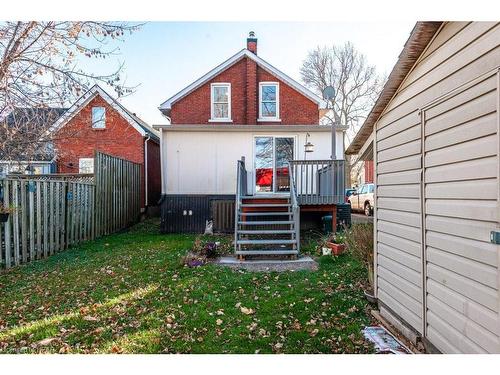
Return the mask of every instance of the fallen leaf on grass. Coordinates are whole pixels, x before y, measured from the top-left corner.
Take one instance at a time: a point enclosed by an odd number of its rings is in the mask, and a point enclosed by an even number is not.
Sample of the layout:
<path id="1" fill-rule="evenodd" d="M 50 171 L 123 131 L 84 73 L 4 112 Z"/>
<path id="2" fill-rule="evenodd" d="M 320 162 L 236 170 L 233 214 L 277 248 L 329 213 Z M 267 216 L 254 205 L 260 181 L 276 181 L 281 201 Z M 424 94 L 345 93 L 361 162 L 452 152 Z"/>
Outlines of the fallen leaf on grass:
<path id="1" fill-rule="evenodd" d="M 241 307 L 240 310 L 243 314 L 248 315 L 250 315 L 254 314 L 255 311 L 251 308 Z"/>
<path id="2" fill-rule="evenodd" d="M 92 316 L 86 315 L 88 316 L 84 316 L 83 319 L 83 320 L 88 321 L 94 322 L 100 320 L 97 318 Z"/>
<path id="3" fill-rule="evenodd" d="M 216 323 L 218 326 L 222 325 L 223 321 L 222 319 L 218 319 L 217 318 Z"/>
<path id="4" fill-rule="evenodd" d="M 42 346 L 46 346 L 50 345 L 53 341 L 57 340 L 57 338 L 47 338 L 42 340 L 41 339 L 38 343 L 37 341 L 37 345 Z"/>

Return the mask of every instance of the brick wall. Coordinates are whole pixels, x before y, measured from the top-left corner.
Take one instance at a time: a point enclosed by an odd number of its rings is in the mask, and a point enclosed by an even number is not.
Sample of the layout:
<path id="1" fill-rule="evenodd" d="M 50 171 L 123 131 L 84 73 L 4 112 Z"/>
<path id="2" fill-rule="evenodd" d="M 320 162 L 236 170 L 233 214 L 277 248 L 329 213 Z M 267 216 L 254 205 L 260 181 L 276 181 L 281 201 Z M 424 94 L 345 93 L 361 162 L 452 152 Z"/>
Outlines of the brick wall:
<path id="1" fill-rule="evenodd" d="M 257 68 L 257 78 L 258 82 L 275 81 L 279 82 L 280 108 L 279 113 L 282 124 L 299 124 L 303 125 L 310 124 L 319 124 L 319 113 L 318 104 L 312 101 L 288 85 L 260 67 Z"/>
<path id="2" fill-rule="evenodd" d="M 366 160 L 368 161 L 364 161 L 364 167 L 365 183 L 373 183 L 374 181 L 374 162 L 372 161 Z"/>
<path id="3" fill-rule="evenodd" d="M 148 205 L 152 206 L 156 206 L 161 196 L 161 171 L 160 152 L 160 148 L 159 143 L 153 141 L 149 141 L 147 146 L 148 152 Z"/>
<path id="4" fill-rule="evenodd" d="M 141 175 L 142 186 L 141 199 L 144 203 L 144 146 L 143 137 L 116 111 L 101 97 L 97 96 L 93 99 L 59 131 L 54 142 L 58 157 L 57 162 L 57 172 L 62 173 L 79 173 L 79 158 L 93 158 L 95 150 L 142 164 Z M 106 129 L 92 129 L 91 111 L 93 106 L 100 106 L 106 108 Z"/>
<path id="5" fill-rule="evenodd" d="M 171 114 L 172 124 L 209 124 L 210 114 L 210 84 L 218 82 L 231 83 L 231 106 L 232 124 L 255 124 L 258 116 L 258 81 L 276 81 L 280 83 L 280 113 L 281 123 L 273 123 L 282 125 L 293 124 L 319 124 L 319 114 L 318 105 L 285 83 L 255 64 L 253 60 L 244 58 L 189 94 L 172 105 Z M 256 75 L 257 82 L 252 82 Z"/>

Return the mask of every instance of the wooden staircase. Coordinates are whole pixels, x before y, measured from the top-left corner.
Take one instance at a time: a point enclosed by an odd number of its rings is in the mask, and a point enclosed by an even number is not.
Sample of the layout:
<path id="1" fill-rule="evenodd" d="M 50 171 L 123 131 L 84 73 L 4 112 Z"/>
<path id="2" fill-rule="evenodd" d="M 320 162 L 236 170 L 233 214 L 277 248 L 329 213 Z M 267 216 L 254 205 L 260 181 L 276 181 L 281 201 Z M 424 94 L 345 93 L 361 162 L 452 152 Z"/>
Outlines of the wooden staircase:
<path id="1" fill-rule="evenodd" d="M 298 212 L 292 209 L 292 204 L 289 197 L 277 197 L 241 196 L 241 202 L 238 207 L 235 230 L 235 254 L 241 258 L 248 256 L 273 256 L 275 255 L 296 257 L 299 253 L 298 222 L 299 224 Z"/>
<path id="2" fill-rule="evenodd" d="M 288 162 L 286 168 L 289 173 L 289 192 L 278 195 L 251 195 L 253 190 L 248 188 L 248 173 L 246 169 L 244 157 L 237 161 L 236 186 L 235 219 L 235 231 L 234 248 L 235 254 L 241 258 L 248 256 L 272 256 L 276 255 L 296 257 L 300 251 L 300 216 L 301 206 L 304 211 L 313 209 L 323 211 L 320 206 L 329 209 L 333 206 L 344 202 L 344 160 L 293 160 Z"/>

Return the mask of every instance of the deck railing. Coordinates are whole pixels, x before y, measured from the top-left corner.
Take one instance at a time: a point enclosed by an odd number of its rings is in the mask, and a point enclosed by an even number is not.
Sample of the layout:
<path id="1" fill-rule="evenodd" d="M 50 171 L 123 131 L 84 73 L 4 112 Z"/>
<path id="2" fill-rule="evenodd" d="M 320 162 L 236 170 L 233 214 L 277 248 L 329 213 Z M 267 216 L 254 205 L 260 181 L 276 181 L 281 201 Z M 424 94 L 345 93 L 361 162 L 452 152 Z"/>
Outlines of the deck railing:
<path id="1" fill-rule="evenodd" d="M 295 238 L 297 241 L 297 251 L 300 252 L 300 208 L 297 195 L 296 188 L 296 184 L 294 174 L 290 172 L 290 201 L 292 208 L 293 215 L 292 215 L 294 222 Z M 292 167 L 289 161 L 288 166 L 289 170 L 292 171 Z"/>
<path id="2" fill-rule="evenodd" d="M 290 162 L 290 178 L 294 180 L 297 199 L 299 205 L 330 204 L 336 204 L 343 203 L 345 191 L 344 186 L 344 160 L 294 160 Z"/>

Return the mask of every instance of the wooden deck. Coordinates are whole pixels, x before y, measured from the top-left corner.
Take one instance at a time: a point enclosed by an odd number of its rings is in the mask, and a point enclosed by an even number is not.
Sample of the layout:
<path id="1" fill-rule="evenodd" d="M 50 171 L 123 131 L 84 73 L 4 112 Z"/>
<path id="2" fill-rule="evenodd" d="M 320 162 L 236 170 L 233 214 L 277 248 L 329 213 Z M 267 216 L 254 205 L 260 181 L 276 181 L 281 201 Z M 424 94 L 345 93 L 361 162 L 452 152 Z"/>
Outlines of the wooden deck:
<path id="1" fill-rule="evenodd" d="M 234 246 L 235 254 L 241 257 L 258 255 L 263 256 L 283 255 L 295 257 L 300 253 L 300 218 L 301 212 L 319 212 L 332 213 L 332 228 L 335 233 L 337 226 L 337 205 L 344 203 L 344 160 L 330 160 L 290 161 L 288 165 L 289 177 L 289 192 L 248 195 L 247 172 L 244 160 L 238 160 L 237 165 L 237 173 L 235 215 L 235 237 Z"/>

